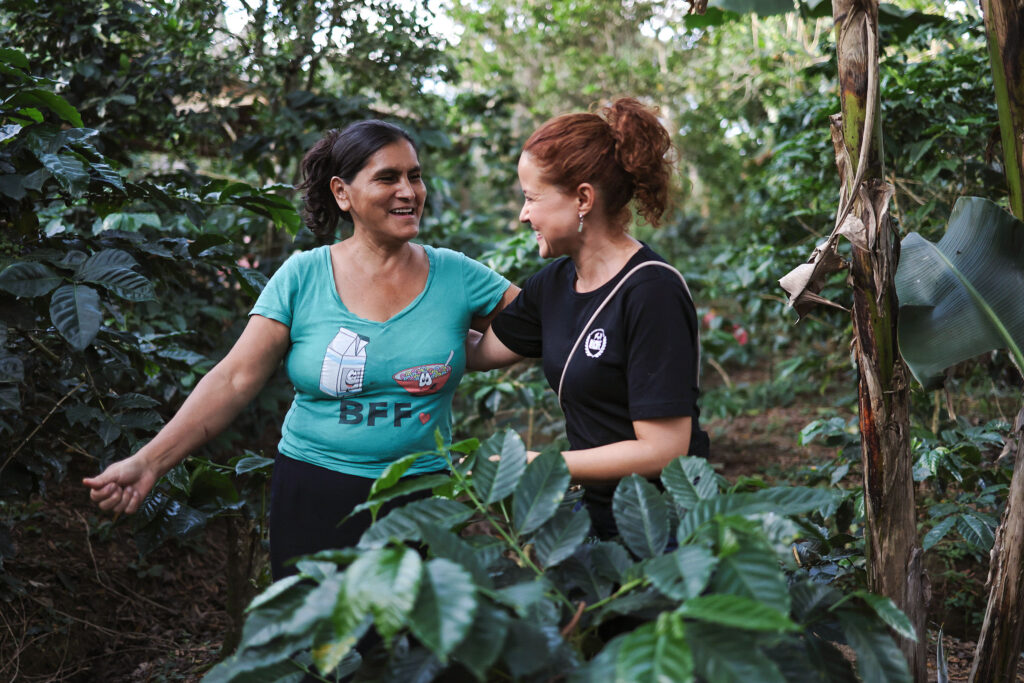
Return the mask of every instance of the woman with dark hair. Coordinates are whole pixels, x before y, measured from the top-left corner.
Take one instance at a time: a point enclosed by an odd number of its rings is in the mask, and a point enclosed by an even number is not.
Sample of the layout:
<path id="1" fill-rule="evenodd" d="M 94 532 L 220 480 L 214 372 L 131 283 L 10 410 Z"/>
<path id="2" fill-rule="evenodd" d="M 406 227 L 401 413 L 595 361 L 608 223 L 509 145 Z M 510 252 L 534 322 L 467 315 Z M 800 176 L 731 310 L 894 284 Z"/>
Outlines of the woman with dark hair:
<path id="1" fill-rule="evenodd" d="M 290 257 L 273 276 L 251 310 L 248 324 L 233 348 L 199 383 L 171 421 L 140 451 L 84 482 L 101 509 L 134 513 L 160 477 L 224 428 L 261 389 L 283 358 L 296 395 L 286 416 L 273 475 L 270 520 L 271 562 L 275 580 L 295 571 L 285 563 L 296 556 L 355 544 L 370 521 L 366 512 L 338 525 L 366 497 L 373 482 L 391 462 L 410 453 L 433 450 L 435 429 L 450 440 L 451 399 L 465 369 L 465 337 L 469 328 L 486 330 L 491 317 L 519 291 L 503 277 L 459 253 L 415 243 L 426 194 L 417 152 L 410 137 L 399 127 L 372 119 L 327 134 L 309 150 L 302 161 L 305 222 L 320 238 L 331 239 L 342 216 L 354 224 L 352 236 Z M 441 470 L 447 465 L 437 457 L 419 459 L 406 474 L 414 476 Z"/>
<path id="2" fill-rule="evenodd" d="M 611 512 L 611 498 L 618 480 L 632 473 L 655 479 L 667 463 L 679 454 L 708 455 L 708 436 L 699 428 L 699 342 L 695 307 L 682 276 L 649 247 L 628 234 L 632 205 L 650 224 L 657 226 L 668 205 L 672 167 L 670 137 L 653 112 L 632 98 L 622 98 L 597 113 L 566 114 L 545 122 L 526 142 L 517 168 L 525 202 L 519 216 L 535 233 L 541 257 L 558 259 L 527 280 L 517 298 L 496 317 L 487 333 L 470 337 L 468 366 L 473 370 L 504 366 L 525 357 L 543 357 L 543 369 L 563 408 L 570 449 L 562 453 L 573 479 L 584 484 L 584 498 L 597 535 L 608 538 L 617 532 Z"/>

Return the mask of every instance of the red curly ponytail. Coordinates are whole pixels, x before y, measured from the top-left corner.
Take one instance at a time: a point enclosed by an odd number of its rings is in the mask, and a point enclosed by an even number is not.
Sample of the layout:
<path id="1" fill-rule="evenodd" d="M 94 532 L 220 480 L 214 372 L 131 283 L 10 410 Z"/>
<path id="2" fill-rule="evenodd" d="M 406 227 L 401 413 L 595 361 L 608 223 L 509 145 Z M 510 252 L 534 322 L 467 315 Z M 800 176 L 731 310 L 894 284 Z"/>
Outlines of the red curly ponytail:
<path id="1" fill-rule="evenodd" d="M 669 134 L 659 121 L 654 111 L 632 98 L 620 98 L 596 113 L 567 114 L 550 119 L 531 135 L 524 147 L 542 168 L 546 180 L 570 192 L 583 183 L 589 183 L 599 188 L 608 216 L 613 220 L 626 221 L 629 203 L 635 199 L 638 211 L 652 226 L 657 226 L 668 207 L 672 168 L 672 162 L 668 155 L 672 148 Z"/>

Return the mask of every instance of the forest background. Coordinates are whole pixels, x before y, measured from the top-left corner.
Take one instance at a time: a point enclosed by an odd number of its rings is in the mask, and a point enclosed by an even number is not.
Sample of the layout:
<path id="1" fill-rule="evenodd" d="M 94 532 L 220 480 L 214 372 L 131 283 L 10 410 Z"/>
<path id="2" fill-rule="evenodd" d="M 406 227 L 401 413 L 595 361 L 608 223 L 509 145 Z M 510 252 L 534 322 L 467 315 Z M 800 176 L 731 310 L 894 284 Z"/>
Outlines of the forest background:
<path id="1" fill-rule="evenodd" d="M 128 455 L 154 433 L 236 338 L 258 289 L 290 253 L 316 244 L 297 216 L 298 161 L 324 130 L 372 116 L 404 125 L 418 142 L 429 194 L 420 240 L 463 251 L 519 282 L 541 266 L 530 232 L 517 222 L 516 156 L 525 137 L 547 117 L 629 94 L 657 106 L 680 151 L 676 210 L 658 231 L 637 222 L 631 229 L 685 273 L 703 321 L 703 406 L 718 471 L 738 490 L 785 483 L 836 488 L 850 495 L 849 541 L 802 559 L 818 580 L 862 585 L 864 569 L 857 542 L 860 467 L 849 315 L 823 308 L 799 323 L 776 282 L 832 230 L 838 184 L 827 116 L 838 110 L 834 36 L 829 2 L 801 2 L 790 13 L 734 14 L 745 2 L 714 2 L 704 15 L 691 15 L 689 3 L 599 0 L 447 2 L 211 0 L 64 0 L 2 0 L 0 14 L 3 100 L 0 111 L 0 271 L 19 262 L 32 269 L 0 280 L 0 476 L 0 677 L 34 680 L 185 680 L 201 675 L 238 636 L 242 606 L 268 582 L 263 554 L 268 468 L 291 389 L 280 375 L 234 425 L 166 479 L 139 516 L 113 520 L 90 507 L 78 479 Z M 900 231 L 938 240 L 957 198 L 973 194 L 1006 204 L 996 108 L 980 10 L 971 2 L 901 0 L 879 11 L 881 123 L 887 178 L 895 187 L 891 210 Z M 911 390 L 919 527 L 932 586 L 928 627 L 968 641 L 975 636 L 984 610 L 987 560 L 1012 466 L 1003 449 L 1020 397 L 1020 380 L 1005 352 L 993 352 L 949 370 L 943 391 Z M 481 440 L 510 426 L 533 448 L 565 439 L 557 408 L 536 364 L 469 376 L 458 391 L 456 433 Z M 850 293 L 837 276 L 821 294 L 849 308 Z"/>

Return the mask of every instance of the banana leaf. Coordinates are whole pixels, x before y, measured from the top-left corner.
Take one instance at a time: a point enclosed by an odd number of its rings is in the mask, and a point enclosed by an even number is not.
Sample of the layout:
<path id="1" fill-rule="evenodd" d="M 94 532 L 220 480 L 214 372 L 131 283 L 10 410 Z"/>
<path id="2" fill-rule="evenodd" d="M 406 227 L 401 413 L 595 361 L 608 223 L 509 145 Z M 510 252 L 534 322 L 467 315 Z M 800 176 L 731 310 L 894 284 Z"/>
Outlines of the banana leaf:
<path id="1" fill-rule="evenodd" d="M 903 239 L 895 283 L 900 304 L 898 328 L 900 351 L 916 379 L 928 390 L 942 386 L 945 369 L 961 361 L 995 349 L 1007 349 L 1019 369 L 1024 369 L 1024 224 L 992 201 L 977 196 L 958 199 L 949 220 L 946 233 L 936 245 L 913 232 Z"/>

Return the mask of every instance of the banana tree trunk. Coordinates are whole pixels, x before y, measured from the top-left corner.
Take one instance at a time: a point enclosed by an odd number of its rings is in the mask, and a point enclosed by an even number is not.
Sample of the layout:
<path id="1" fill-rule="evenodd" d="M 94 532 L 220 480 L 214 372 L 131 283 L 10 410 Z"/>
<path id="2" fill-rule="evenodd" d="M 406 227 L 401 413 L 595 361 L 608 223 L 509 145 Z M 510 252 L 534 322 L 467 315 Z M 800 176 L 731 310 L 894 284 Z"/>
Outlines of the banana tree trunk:
<path id="1" fill-rule="evenodd" d="M 984 683 L 1016 680 L 1017 666 L 1024 643 L 1024 616 L 1021 612 L 1021 600 L 1024 596 L 1024 462 L 1024 407 L 1015 424 L 1017 446 L 1015 466 L 1007 502 L 991 553 L 988 581 L 989 597 L 971 671 L 970 682 Z M 991 65 L 998 108 L 1005 172 L 1009 188 L 1011 213 L 1024 220 L 1024 200 L 1021 195 L 1024 178 L 1024 0 L 982 0 Z"/>
<path id="2" fill-rule="evenodd" d="M 1015 433 L 1017 440 L 1015 467 L 1007 503 L 993 546 L 988 581 L 990 592 L 984 619 L 976 650 L 969 681 L 979 683 L 1015 682 L 1024 636 L 1024 616 L 1021 612 L 1021 601 L 1024 596 L 1024 517 L 1021 513 L 1024 508 L 1024 408 L 1016 418 Z"/>
<path id="3" fill-rule="evenodd" d="M 896 330 L 898 304 L 893 280 L 898 246 L 888 214 L 892 186 L 884 181 L 878 102 L 878 0 L 833 0 L 842 115 L 833 119 L 833 141 L 843 186 L 839 222 L 853 246 L 850 267 L 852 287 L 856 361 L 858 368 L 859 421 L 862 440 L 866 519 L 865 534 L 869 589 L 890 598 L 910 619 L 918 635 L 917 642 L 903 639 L 900 643 L 915 681 L 927 681 L 925 623 L 926 612 L 922 552 L 917 540 L 911 455 L 909 445 L 909 394 L 906 368 L 898 352 Z"/>

